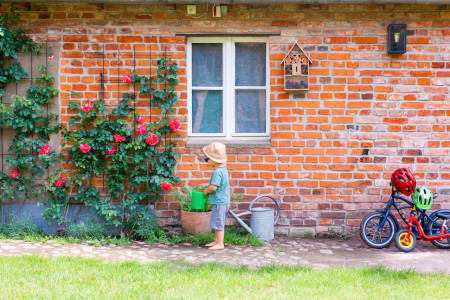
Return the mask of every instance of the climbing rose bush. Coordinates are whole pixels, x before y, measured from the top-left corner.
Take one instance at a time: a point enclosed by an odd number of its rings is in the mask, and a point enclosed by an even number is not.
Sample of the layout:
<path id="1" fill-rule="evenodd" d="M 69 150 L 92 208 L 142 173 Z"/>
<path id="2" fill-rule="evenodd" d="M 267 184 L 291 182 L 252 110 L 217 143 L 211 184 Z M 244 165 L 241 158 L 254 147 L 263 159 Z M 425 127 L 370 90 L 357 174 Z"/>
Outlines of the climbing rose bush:
<path id="1" fill-rule="evenodd" d="M 0 22 L 0 98 L 0 127 L 8 127 L 8 131 L 11 136 L 11 141 L 4 150 L 3 165 L 11 170 L 9 174 L 0 173 L 0 204 L 22 201 L 33 201 L 45 193 L 45 179 L 49 173 L 49 166 L 55 166 L 60 160 L 60 156 L 53 151 L 47 151 L 43 145 L 47 145 L 50 139 L 50 135 L 58 132 L 60 128 L 57 115 L 51 112 L 54 101 L 53 97 L 58 95 L 59 91 L 53 87 L 55 80 L 47 68 L 51 63 L 50 58 L 45 65 L 38 65 L 33 61 L 33 69 L 26 72 L 21 63 L 25 57 L 34 59 L 40 51 L 42 44 L 38 44 L 20 29 L 24 23 L 20 23 L 19 14 L 14 13 L 13 4 L 9 10 L 2 7 Z M 17 90 L 17 84 L 27 87 L 26 91 L 19 94 L 6 95 L 6 91 Z M 15 214 L 6 213 L 1 220 L 8 223 Z M 26 56 L 18 57 L 27 52 Z M 7 145 L 0 145 L 3 149 Z M 46 194 L 43 198 L 48 198 Z"/>
<path id="2" fill-rule="evenodd" d="M 177 96 L 175 92 L 177 65 L 167 60 L 161 60 L 156 76 L 148 77 L 138 75 L 134 72 L 130 75 L 126 75 L 121 78 L 125 84 L 136 84 L 139 88 L 139 95 L 150 97 L 151 105 L 161 111 L 160 119 L 150 123 L 144 123 L 144 118 L 137 115 L 133 102 L 136 98 L 135 94 L 125 93 L 122 99 L 114 109 L 109 109 L 103 101 L 97 100 L 90 102 L 83 100 L 70 102 L 70 109 L 75 110 L 77 114 L 71 118 L 67 128 L 63 130 L 64 141 L 63 150 L 67 159 L 66 164 L 72 166 L 66 184 L 59 180 L 54 183 L 54 207 L 60 207 L 70 202 L 83 203 L 91 207 L 92 212 L 120 229 L 126 234 L 131 234 L 135 227 L 136 222 L 143 222 L 146 206 L 158 200 L 159 196 L 164 194 L 171 189 L 172 184 L 180 180 L 173 174 L 179 154 L 175 150 L 178 139 L 182 137 L 171 128 L 168 116 L 174 113 L 173 106 L 177 104 Z M 62 222 L 65 217 L 60 215 L 52 218 Z M 87 113 L 85 109 L 87 105 L 92 106 Z M 180 126 L 175 122 L 171 127 L 176 128 Z M 89 102 L 82 107 L 82 102 Z"/>

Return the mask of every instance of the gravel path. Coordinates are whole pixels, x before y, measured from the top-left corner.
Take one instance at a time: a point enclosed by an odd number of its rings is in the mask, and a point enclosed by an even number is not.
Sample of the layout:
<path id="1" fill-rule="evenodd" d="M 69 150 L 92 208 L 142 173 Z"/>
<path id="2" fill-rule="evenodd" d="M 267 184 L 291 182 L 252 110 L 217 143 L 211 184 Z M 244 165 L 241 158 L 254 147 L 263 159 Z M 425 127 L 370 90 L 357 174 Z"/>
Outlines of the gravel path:
<path id="1" fill-rule="evenodd" d="M 436 248 L 430 243 L 419 241 L 415 250 L 411 253 L 400 252 L 394 245 L 381 250 L 369 248 L 358 238 L 342 242 L 336 239 L 298 239 L 282 237 L 276 237 L 273 241 L 266 242 L 266 246 L 260 247 L 235 246 L 227 245 L 225 250 L 219 251 L 211 251 L 206 248 L 185 243 L 174 246 L 155 244 L 136 243 L 127 245 L 107 245 L 98 247 L 85 244 L 60 244 L 50 241 L 44 243 L 16 240 L 0 241 L 0 256 L 39 255 L 50 257 L 71 256 L 79 256 L 91 258 L 100 258 L 108 261 L 115 260 L 123 261 L 128 260 L 136 260 L 144 263 L 165 260 L 180 260 L 195 264 L 213 262 L 235 265 L 247 265 L 253 268 L 272 264 L 279 265 L 292 265 L 309 266 L 320 268 L 334 266 L 374 266 L 381 265 L 390 269 L 402 270 L 411 268 L 421 272 L 442 272 L 450 274 L 450 250 Z"/>

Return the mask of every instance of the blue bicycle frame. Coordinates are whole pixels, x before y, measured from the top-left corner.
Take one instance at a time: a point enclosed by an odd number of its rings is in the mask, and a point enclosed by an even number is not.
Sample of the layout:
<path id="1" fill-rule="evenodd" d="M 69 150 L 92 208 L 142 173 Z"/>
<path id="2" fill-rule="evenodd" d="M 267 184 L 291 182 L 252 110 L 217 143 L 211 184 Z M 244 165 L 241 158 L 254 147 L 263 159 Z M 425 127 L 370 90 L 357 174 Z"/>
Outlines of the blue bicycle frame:
<path id="1" fill-rule="evenodd" d="M 399 230 L 400 226 L 397 220 L 392 213 L 390 209 L 392 205 L 398 212 L 405 224 L 408 224 L 409 220 L 408 220 L 403 212 L 403 209 L 408 208 L 413 208 L 415 203 L 403 197 L 398 195 L 394 189 L 392 189 L 391 196 L 385 208 L 383 209 L 378 209 L 377 211 L 384 214 L 383 218 L 377 227 L 378 230 L 382 230 L 389 215 L 395 222 L 396 230 Z M 418 209 L 416 208 L 418 215 L 418 220 L 421 224 L 424 229 L 428 227 L 429 223 L 431 222 L 439 226 L 441 225 L 437 223 L 432 220 L 435 215 L 440 214 L 449 218 L 450 220 L 450 210 L 445 209 L 439 210 L 428 216 L 424 210 Z M 395 199 L 401 200 L 405 202 L 409 206 L 400 207 L 395 201 Z M 413 226 L 413 231 L 416 236 L 418 233 L 416 226 Z"/>
<path id="2" fill-rule="evenodd" d="M 383 219 L 379 223 L 377 227 L 377 229 L 381 231 L 383 228 L 388 217 L 390 215 L 395 222 L 396 230 L 400 228 L 399 224 L 397 220 L 392 213 L 390 209 L 392 205 L 399 213 L 404 222 L 407 223 L 408 219 L 406 217 L 403 212 L 403 209 L 408 208 L 413 208 L 414 206 L 413 202 L 412 202 L 405 198 L 400 196 L 396 193 L 394 189 L 392 189 L 392 192 L 389 200 L 385 208 L 383 209 L 379 209 L 376 211 L 383 213 L 384 213 Z M 395 198 L 403 201 L 409 205 L 410 206 L 401 207 L 395 202 Z"/>

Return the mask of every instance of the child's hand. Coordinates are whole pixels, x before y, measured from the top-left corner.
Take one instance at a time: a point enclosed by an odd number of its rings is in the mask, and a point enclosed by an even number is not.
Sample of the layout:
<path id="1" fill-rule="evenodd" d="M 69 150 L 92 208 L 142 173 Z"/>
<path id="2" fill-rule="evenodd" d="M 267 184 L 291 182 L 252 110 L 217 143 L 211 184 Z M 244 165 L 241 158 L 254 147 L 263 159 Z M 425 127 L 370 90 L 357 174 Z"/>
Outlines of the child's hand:
<path id="1" fill-rule="evenodd" d="M 210 185 L 206 183 L 202 184 L 197 185 L 200 187 L 207 187 Z"/>

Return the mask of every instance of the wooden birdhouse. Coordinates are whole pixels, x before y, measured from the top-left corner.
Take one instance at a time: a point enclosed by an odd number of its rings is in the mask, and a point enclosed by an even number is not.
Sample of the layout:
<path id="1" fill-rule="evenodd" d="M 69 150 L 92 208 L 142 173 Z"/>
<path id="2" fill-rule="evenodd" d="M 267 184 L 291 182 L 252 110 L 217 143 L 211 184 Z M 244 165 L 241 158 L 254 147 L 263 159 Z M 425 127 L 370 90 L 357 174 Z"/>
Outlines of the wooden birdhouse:
<path id="1" fill-rule="evenodd" d="M 297 43 L 295 43 L 282 61 L 281 63 L 284 64 L 284 88 L 286 91 L 303 90 L 309 90 L 309 66 L 311 61 L 305 52 L 301 48 Z"/>

